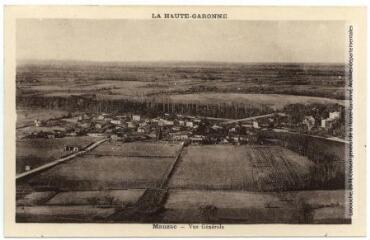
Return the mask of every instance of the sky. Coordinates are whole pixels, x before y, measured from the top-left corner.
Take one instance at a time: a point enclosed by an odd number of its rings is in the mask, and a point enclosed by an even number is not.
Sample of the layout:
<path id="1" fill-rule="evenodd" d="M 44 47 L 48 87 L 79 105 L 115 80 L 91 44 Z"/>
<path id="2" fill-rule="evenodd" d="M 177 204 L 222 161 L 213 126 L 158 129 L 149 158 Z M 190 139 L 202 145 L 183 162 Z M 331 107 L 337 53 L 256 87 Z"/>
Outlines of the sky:
<path id="1" fill-rule="evenodd" d="M 251 21 L 217 20 L 102 20 L 65 19 L 23 19 L 17 20 L 16 33 L 16 54 L 17 60 L 72 60 L 95 61 L 127 61 L 131 62 L 142 61 L 201 61 L 224 62 L 302 62 L 325 63 L 343 63 L 345 59 L 345 27 L 344 22 L 338 21 Z"/>

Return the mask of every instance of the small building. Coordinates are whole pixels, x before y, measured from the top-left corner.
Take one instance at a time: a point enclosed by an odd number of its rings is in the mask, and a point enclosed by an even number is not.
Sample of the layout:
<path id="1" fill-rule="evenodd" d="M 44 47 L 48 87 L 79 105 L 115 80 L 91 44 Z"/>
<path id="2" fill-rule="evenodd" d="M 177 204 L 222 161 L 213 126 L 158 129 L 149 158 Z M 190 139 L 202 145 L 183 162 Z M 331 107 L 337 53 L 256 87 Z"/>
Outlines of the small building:
<path id="1" fill-rule="evenodd" d="M 189 139 L 189 136 L 185 134 L 170 134 L 171 139 L 175 141 L 185 141 Z"/>
<path id="2" fill-rule="evenodd" d="M 202 136 L 192 136 L 194 137 L 190 137 L 189 139 L 192 144 L 202 144 L 204 140 Z"/>
<path id="3" fill-rule="evenodd" d="M 214 124 L 211 128 L 215 131 L 218 131 L 223 129 L 224 128 L 218 125 Z"/>
<path id="4" fill-rule="evenodd" d="M 328 118 L 326 119 L 322 119 L 321 122 L 321 127 L 324 128 L 328 129 L 331 128 L 333 123 L 334 123 L 336 119 L 332 119 Z"/>
<path id="5" fill-rule="evenodd" d="M 75 132 L 71 132 L 66 134 L 68 136 L 77 136 L 77 133 Z"/>
<path id="6" fill-rule="evenodd" d="M 54 139 L 55 138 L 55 134 L 49 133 L 51 134 L 47 134 L 47 138 L 50 139 Z"/>
<path id="7" fill-rule="evenodd" d="M 96 129 L 101 129 L 103 126 L 103 124 L 101 123 L 96 123 L 95 126 Z"/>
<path id="8" fill-rule="evenodd" d="M 194 126 L 193 122 L 189 121 L 186 121 L 186 127 L 188 127 L 192 128 Z"/>
<path id="9" fill-rule="evenodd" d="M 257 121 L 253 121 L 252 125 L 254 126 L 252 127 L 258 129 L 259 127 L 259 125 Z"/>
<path id="10" fill-rule="evenodd" d="M 87 133 L 87 136 L 94 137 L 104 137 L 105 135 L 101 133 Z"/>
<path id="11" fill-rule="evenodd" d="M 135 121 L 140 121 L 141 119 L 140 115 L 132 115 L 132 120 Z"/>
<path id="12" fill-rule="evenodd" d="M 119 139 L 117 138 L 119 138 L 117 134 L 113 134 L 110 136 L 110 140 L 111 139 L 115 141 Z"/>
<path id="13" fill-rule="evenodd" d="M 179 126 L 185 126 L 185 121 L 181 120 L 178 121 Z"/>
<path id="14" fill-rule="evenodd" d="M 174 125 L 174 121 L 164 119 L 160 119 L 158 123 L 158 126 L 172 126 Z"/>
<path id="15" fill-rule="evenodd" d="M 137 124 L 136 123 L 131 121 L 132 122 L 127 122 L 127 126 L 129 129 L 133 129 L 137 127 Z"/>
<path id="16" fill-rule="evenodd" d="M 72 146 L 68 145 L 64 147 L 64 151 L 71 152 L 78 152 L 80 148 L 77 146 Z"/>
<path id="17" fill-rule="evenodd" d="M 334 112 L 330 112 L 329 114 L 329 118 L 332 119 L 336 119 L 340 118 L 340 112 L 336 111 Z"/>
<path id="18" fill-rule="evenodd" d="M 140 133 L 145 133 L 146 131 L 147 130 L 143 127 L 138 127 L 137 132 Z"/>
<path id="19" fill-rule="evenodd" d="M 35 127 L 39 127 L 43 124 L 42 123 L 40 120 L 36 119 L 35 121 L 34 119 L 34 123 Z"/>
<path id="20" fill-rule="evenodd" d="M 236 132 L 236 128 L 234 127 L 233 127 L 229 129 L 230 134 L 231 133 L 235 133 Z"/>
<path id="21" fill-rule="evenodd" d="M 122 121 L 118 119 L 112 119 L 110 122 L 115 125 L 119 125 L 122 124 Z"/>
<path id="22" fill-rule="evenodd" d="M 176 126 L 175 126 L 171 128 L 171 130 L 177 132 L 181 130 L 181 128 Z"/>
<path id="23" fill-rule="evenodd" d="M 102 114 L 103 115 L 100 115 L 96 118 L 99 120 L 104 120 L 105 118 L 106 117 Z"/>
<path id="24" fill-rule="evenodd" d="M 303 122 L 304 125 L 306 125 L 307 129 L 310 130 L 314 127 L 315 123 L 315 118 L 312 116 L 305 116 Z"/>

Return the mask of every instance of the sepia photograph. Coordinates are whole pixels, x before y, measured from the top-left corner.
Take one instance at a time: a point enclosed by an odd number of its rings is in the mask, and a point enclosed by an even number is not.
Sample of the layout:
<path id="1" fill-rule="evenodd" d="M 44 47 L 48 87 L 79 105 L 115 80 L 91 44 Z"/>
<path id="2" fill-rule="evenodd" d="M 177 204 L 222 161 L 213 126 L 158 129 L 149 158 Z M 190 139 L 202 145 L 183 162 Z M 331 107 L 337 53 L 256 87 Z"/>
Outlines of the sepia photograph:
<path id="1" fill-rule="evenodd" d="M 262 20 L 232 19 L 225 10 L 213 13 L 177 12 L 165 8 L 160 11 L 154 9 L 146 19 L 59 18 L 17 18 L 14 41 L 15 97 L 15 158 L 14 220 L 16 224 L 44 223 L 61 224 L 81 223 L 108 224 L 147 224 L 154 230 L 176 229 L 182 224 L 210 230 L 221 230 L 230 225 L 282 224 L 289 225 L 351 225 L 353 221 L 353 72 L 354 26 L 344 20 Z"/>

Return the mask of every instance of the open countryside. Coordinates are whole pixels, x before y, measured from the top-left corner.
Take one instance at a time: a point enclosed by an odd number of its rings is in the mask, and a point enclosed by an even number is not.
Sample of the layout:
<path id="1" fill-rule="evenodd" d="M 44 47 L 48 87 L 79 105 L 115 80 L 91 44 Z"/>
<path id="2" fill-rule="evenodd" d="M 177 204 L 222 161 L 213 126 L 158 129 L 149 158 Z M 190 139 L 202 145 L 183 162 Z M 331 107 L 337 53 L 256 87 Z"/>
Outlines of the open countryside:
<path id="1" fill-rule="evenodd" d="M 281 64 L 149 63 L 38 62 L 17 65 L 17 123 L 16 162 L 17 174 L 16 185 L 17 197 L 16 222 L 77 223 L 89 222 L 172 223 L 297 223 L 314 224 L 327 223 L 346 224 L 352 221 L 346 214 L 346 193 L 345 176 L 350 147 L 346 121 L 349 117 L 347 109 L 349 101 L 345 78 L 344 66 L 339 64 Z"/>

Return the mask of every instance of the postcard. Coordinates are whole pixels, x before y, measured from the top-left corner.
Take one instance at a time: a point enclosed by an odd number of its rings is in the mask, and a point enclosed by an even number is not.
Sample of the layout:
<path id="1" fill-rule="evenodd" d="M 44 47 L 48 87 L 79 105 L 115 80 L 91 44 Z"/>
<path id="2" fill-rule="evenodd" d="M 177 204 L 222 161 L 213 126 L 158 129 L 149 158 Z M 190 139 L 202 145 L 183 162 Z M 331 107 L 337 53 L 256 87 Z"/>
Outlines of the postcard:
<path id="1" fill-rule="evenodd" d="M 5 235 L 20 237 L 81 237 L 272 236 L 365 236 L 366 191 L 365 174 L 366 84 L 366 9 L 361 7 L 321 7 L 129 6 L 6 6 L 5 14 Z"/>

